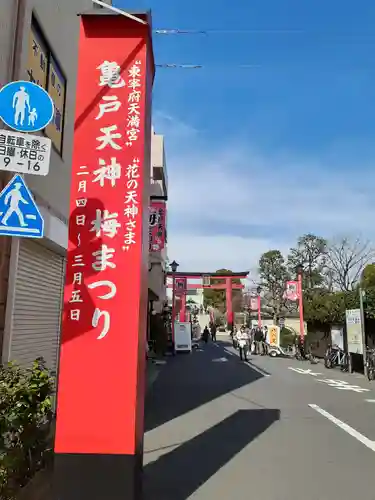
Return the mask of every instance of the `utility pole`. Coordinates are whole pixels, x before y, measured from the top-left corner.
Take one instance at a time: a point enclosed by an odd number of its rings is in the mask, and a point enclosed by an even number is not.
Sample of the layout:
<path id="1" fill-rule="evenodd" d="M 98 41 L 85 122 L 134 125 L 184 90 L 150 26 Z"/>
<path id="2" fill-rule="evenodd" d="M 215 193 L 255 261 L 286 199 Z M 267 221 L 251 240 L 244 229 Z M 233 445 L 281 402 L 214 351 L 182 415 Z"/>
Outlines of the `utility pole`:
<path id="1" fill-rule="evenodd" d="M 365 300 L 363 300 L 365 296 L 365 292 L 360 286 L 359 290 L 360 308 L 361 327 L 362 345 L 362 350 L 364 369 L 364 374 L 366 378 L 367 376 L 367 353 L 366 344 L 365 323 L 364 301 Z"/>
<path id="2" fill-rule="evenodd" d="M 302 282 L 303 268 L 302 264 L 300 264 L 296 267 L 298 282 L 298 290 L 299 304 L 300 326 L 300 338 L 302 345 L 305 341 L 304 321 L 303 304 L 303 284 Z"/>

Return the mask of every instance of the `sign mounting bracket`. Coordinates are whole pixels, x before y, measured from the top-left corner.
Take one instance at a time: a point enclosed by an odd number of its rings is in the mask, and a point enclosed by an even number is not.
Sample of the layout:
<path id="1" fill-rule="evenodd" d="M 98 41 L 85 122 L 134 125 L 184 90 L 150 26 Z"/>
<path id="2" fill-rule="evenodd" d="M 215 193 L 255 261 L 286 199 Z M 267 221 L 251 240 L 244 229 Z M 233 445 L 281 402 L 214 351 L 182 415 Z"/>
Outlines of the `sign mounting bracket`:
<path id="1" fill-rule="evenodd" d="M 114 13 L 122 15 L 128 18 L 140 23 L 141 24 L 147 25 L 147 22 L 129 13 L 124 10 L 117 8 L 104 2 L 100 0 L 92 0 L 92 2 L 104 8 L 106 8 L 114 12 Z"/>

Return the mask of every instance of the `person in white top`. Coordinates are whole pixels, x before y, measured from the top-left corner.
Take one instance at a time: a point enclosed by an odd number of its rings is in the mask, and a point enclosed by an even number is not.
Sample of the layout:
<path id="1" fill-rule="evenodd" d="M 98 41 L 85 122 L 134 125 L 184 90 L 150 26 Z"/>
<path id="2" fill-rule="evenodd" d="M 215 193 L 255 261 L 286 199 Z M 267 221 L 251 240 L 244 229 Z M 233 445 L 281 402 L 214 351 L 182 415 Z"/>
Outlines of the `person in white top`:
<path id="1" fill-rule="evenodd" d="M 249 336 L 247 332 L 245 330 L 243 326 L 236 334 L 236 339 L 238 344 L 240 357 L 241 360 L 247 361 L 247 358 L 249 346 Z"/>

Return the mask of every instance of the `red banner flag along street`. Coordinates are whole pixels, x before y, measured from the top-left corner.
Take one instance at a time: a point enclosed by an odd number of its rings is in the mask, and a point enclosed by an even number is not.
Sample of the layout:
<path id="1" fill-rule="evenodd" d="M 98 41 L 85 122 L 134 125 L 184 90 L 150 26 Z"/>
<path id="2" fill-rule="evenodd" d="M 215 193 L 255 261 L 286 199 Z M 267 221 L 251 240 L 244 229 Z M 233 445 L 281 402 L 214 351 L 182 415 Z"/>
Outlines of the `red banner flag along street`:
<path id="1" fill-rule="evenodd" d="M 162 251 L 165 247 L 166 223 L 166 203 L 163 201 L 151 201 L 150 208 L 150 214 L 149 227 L 150 235 L 149 239 L 150 247 L 150 252 L 158 252 Z"/>
<path id="2" fill-rule="evenodd" d="M 299 298 L 298 282 L 296 281 L 289 281 L 286 283 L 285 298 L 288 300 L 293 301 L 297 301 Z"/>
<path id="3" fill-rule="evenodd" d="M 183 277 L 179 278 L 175 278 L 175 294 L 183 294 L 186 292 L 187 288 L 187 278 Z"/>

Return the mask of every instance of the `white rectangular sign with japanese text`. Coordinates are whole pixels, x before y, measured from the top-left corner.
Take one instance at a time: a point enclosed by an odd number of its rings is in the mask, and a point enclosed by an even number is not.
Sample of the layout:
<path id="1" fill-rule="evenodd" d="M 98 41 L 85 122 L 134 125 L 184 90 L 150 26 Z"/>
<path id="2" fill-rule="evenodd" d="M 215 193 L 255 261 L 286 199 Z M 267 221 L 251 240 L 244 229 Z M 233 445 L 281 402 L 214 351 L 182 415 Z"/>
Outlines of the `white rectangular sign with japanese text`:
<path id="1" fill-rule="evenodd" d="M 348 352 L 355 354 L 363 354 L 362 336 L 362 332 L 361 317 L 360 309 L 354 309 L 352 310 L 346 310 L 346 324 L 347 336 Z"/>
<path id="2" fill-rule="evenodd" d="M 49 171 L 51 148 L 51 140 L 46 137 L 33 135 L 6 130 L 0 130 L 0 170 L 28 174 L 46 176 Z"/>

